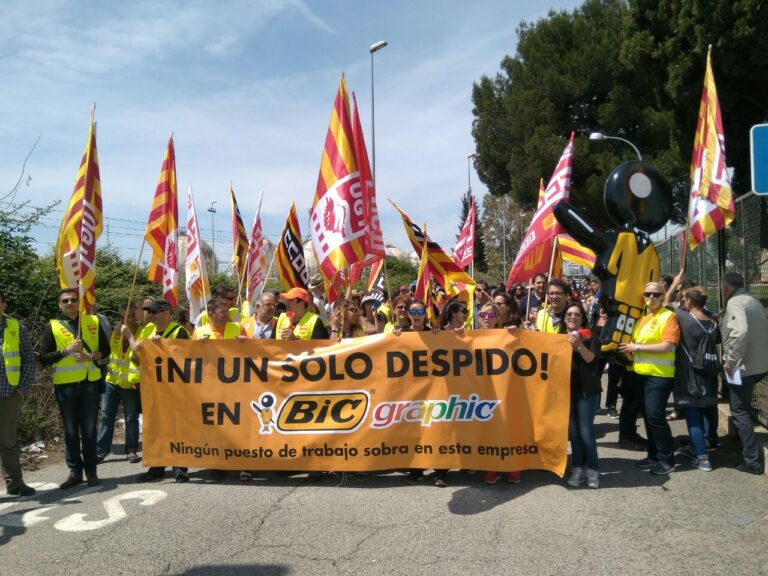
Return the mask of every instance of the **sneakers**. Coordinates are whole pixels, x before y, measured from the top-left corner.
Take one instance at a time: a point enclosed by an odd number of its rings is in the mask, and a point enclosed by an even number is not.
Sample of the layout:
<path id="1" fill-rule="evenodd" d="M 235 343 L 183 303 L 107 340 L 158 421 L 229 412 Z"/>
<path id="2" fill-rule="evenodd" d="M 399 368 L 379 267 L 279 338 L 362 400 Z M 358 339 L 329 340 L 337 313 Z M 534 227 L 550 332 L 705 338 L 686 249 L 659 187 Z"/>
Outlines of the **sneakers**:
<path id="1" fill-rule="evenodd" d="M 7 494 L 11 496 L 15 496 L 26 497 L 34 495 L 37 491 L 35 489 L 27 485 L 22 483 L 18 488 L 11 490 L 7 490 Z"/>
<path id="2" fill-rule="evenodd" d="M 740 471 L 756 475 L 762 475 L 764 471 L 762 467 L 758 464 L 759 465 L 749 465 L 745 463 L 740 463 L 742 464 L 737 465 L 736 469 Z"/>
<path id="3" fill-rule="evenodd" d="M 574 467 L 571 472 L 571 477 L 567 480 L 567 484 L 572 487 L 575 488 L 579 487 L 586 480 L 585 471 L 583 467 Z"/>
<path id="4" fill-rule="evenodd" d="M 86 477 L 87 485 L 91 487 L 99 485 L 101 482 L 97 475 L 96 471 L 90 472 L 86 471 L 85 476 L 86 474 Z"/>
<path id="5" fill-rule="evenodd" d="M 253 475 L 251 472 L 247 471 L 241 471 L 239 475 L 239 480 L 242 481 L 249 481 L 253 480 Z"/>
<path id="6" fill-rule="evenodd" d="M 705 456 L 701 457 L 697 457 L 692 460 L 691 465 L 695 468 L 697 468 L 704 471 L 709 472 L 713 470 L 712 464 L 710 462 L 708 457 Z"/>
<path id="7" fill-rule="evenodd" d="M 435 486 L 438 487 L 447 487 L 447 483 L 445 479 L 441 476 L 436 476 L 434 482 Z"/>
<path id="8" fill-rule="evenodd" d="M 145 472 L 138 475 L 135 480 L 136 482 L 141 483 L 153 481 L 164 477 L 165 473 L 165 468 L 151 468 Z"/>
<path id="9" fill-rule="evenodd" d="M 498 482 L 499 478 L 499 473 L 490 471 L 485 474 L 484 479 L 484 483 L 490 485 L 495 484 Z"/>
<path id="10" fill-rule="evenodd" d="M 599 471 L 591 469 L 586 469 L 586 477 L 587 487 L 591 489 L 595 489 L 599 488 Z"/>
<path id="11" fill-rule="evenodd" d="M 521 483 L 521 472 L 517 471 L 513 472 L 508 473 L 507 478 L 507 482 L 511 484 L 517 484 Z"/>
<path id="12" fill-rule="evenodd" d="M 70 473 L 68 477 L 64 482 L 60 484 L 59 488 L 63 490 L 69 489 L 82 483 L 83 479 L 82 475 L 74 473 Z"/>
<path id="13" fill-rule="evenodd" d="M 127 452 L 127 461 L 132 464 L 139 463 L 141 462 L 142 458 L 137 454 L 135 450 L 132 450 Z"/>
<path id="14" fill-rule="evenodd" d="M 695 460 L 699 458 L 699 455 L 695 451 L 692 445 L 686 444 L 679 448 L 677 452 L 678 454 L 687 458 L 691 460 Z"/>
<path id="15" fill-rule="evenodd" d="M 647 458 L 645 458 L 635 463 L 635 467 L 644 470 L 651 470 L 659 464 L 658 460 Z"/>
<path id="16" fill-rule="evenodd" d="M 97 454 L 97 464 L 102 464 L 111 452 L 110 450 L 105 451 L 107 452 Z"/>
<path id="17" fill-rule="evenodd" d="M 618 412 L 615 407 L 609 407 L 608 412 L 608 414 L 609 418 L 613 419 L 617 419 L 620 417 Z"/>
<path id="18" fill-rule="evenodd" d="M 186 483 L 190 481 L 188 474 L 184 472 L 180 472 L 176 474 L 175 478 L 175 482 L 178 483 Z"/>
<path id="19" fill-rule="evenodd" d="M 667 475 L 675 470 L 674 466 L 666 463 L 659 461 L 655 466 L 650 469 L 651 473 L 655 475 Z"/>

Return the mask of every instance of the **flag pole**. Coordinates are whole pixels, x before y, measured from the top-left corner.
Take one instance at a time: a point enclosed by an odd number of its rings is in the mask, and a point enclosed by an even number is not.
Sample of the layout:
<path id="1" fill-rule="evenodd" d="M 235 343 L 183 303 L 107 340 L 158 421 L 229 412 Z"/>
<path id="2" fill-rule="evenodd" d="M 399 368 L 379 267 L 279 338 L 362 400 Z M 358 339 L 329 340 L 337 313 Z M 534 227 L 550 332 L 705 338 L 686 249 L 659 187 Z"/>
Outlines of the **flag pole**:
<path id="1" fill-rule="evenodd" d="M 267 279 L 274 263 L 277 251 L 277 246 L 273 252 L 273 256 L 270 262 L 270 264 L 265 275 L 264 276 L 264 280 L 262 283 L 261 290 L 259 294 L 259 298 L 262 295 L 265 289 Z"/>
<path id="2" fill-rule="evenodd" d="M 125 315 L 123 319 L 123 324 L 126 325 L 127 323 L 127 319 L 130 309 L 130 305 L 132 301 L 138 273 L 139 268 L 144 249 L 146 242 L 146 235 L 145 235 L 142 242 L 138 258 L 136 263 L 133 277 L 131 285 L 129 291 L 128 302 L 126 308 Z"/>
<path id="3" fill-rule="evenodd" d="M 554 264 L 556 253 L 557 235 L 554 235 L 552 243 L 552 255 L 550 260 L 550 264 L 547 279 L 548 283 L 552 279 L 551 277 L 553 272 Z M 548 288 L 545 291 L 545 298 L 543 304 L 543 308 L 546 308 L 548 301 Z"/>

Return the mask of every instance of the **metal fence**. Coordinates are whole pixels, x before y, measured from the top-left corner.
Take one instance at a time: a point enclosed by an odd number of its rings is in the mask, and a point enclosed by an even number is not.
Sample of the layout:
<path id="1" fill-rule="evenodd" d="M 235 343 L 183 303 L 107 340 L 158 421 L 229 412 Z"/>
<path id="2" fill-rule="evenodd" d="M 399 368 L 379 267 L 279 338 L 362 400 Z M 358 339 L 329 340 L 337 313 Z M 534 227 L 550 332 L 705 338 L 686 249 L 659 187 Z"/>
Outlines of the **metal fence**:
<path id="1" fill-rule="evenodd" d="M 707 290 L 709 306 L 713 311 L 723 308 L 719 288 L 721 273 L 734 271 L 744 275 L 747 290 L 768 309 L 768 197 L 750 193 L 736 199 L 736 218 L 721 234 L 709 238 L 695 250 L 688 252 L 686 258 L 686 277 L 693 279 Z M 676 275 L 680 269 L 683 234 L 678 234 L 656 243 L 656 249 L 660 257 L 662 274 Z M 755 386 L 753 408 L 762 425 L 768 427 L 768 378 Z"/>

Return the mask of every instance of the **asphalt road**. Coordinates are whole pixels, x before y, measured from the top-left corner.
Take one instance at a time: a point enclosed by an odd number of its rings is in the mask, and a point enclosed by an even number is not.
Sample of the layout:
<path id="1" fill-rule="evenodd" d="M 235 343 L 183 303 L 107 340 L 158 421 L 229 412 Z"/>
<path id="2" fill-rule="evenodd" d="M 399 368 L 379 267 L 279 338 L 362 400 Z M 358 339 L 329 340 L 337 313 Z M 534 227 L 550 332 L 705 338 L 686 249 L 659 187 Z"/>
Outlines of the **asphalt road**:
<path id="1" fill-rule="evenodd" d="M 634 469 L 633 462 L 644 454 L 616 449 L 617 421 L 597 417 L 601 473 L 600 490 L 571 489 L 549 472 L 524 472 L 522 484 L 484 486 L 481 475 L 452 472 L 448 488 L 437 488 L 427 479 L 414 486 L 405 485 L 403 473 L 325 478 L 313 483 L 304 476 L 286 477 L 267 473 L 248 483 L 233 477 L 220 484 L 207 483 L 195 472 L 189 484 L 176 484 L 171 478 L 143 485 L 133 481 L 142 468 L 113 455 L 100 468 L 102 486 L 61 491 L 56 487 L 68 474 L 63 463 L 27 474 L 26 480 L 38 488 L 38 495 L 24 500 L 0 495 L 0 574 L 41 576 L 73 574 L 144 575 L 244 575 L 406 574 L 410 575 L 523 574 L 728 574 L 768 576 L 768 478 L 743 474 L 730 467 L 738 461 L 737 446 L 728 442 L 713 454 L 714 472 L 697 471 L 680 457 L 676 472 L 665 478 Z M 673 430 L 681 441 L 685 423 L 674 422 Z"/>

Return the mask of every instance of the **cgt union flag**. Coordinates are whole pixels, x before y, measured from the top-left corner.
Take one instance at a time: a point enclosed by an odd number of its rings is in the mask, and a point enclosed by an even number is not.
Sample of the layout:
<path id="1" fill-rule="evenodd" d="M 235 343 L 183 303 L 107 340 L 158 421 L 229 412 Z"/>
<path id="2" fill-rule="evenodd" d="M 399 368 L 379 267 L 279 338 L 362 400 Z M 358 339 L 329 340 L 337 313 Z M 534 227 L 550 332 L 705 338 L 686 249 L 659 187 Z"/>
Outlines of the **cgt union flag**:
<path id="1" fill-rule="evenodd" d="M 528 229 L 509 275 L 506 285 L 508 290 L 513 284 L 520 282 L 526 282 L 534 275 L 540 273 L 547 273 L 553 250 L 553 237 L 564 231 L 554 216 L 553 207 L 561 200 L 568 200 L 570 191 L 574 134 L 572 131 L 570 139 L 562 154 L 544 193 L 544 197 L 539 196 L 539 204 Z"/>
<path id="2" fill-rule="evenodd" d="M 231 214 L 233 235 L 233 249 L 232 264 L 238 278 L 242 278 L 245 268 L 246 256 L 248 252 L 248 241 L 241 214 L 236 199 L 232 183 L 230 183 Z"/>
<path id="3" fill-rule="evenodd" d="M 163 164 L 148 220 L 145 237 L 153 251 L 147 279 L 162 286 L 163 292 L 163 298 L 175 307 L 178 303 L 178 262 L 179 258 L 177 228 L 178 214 L 177 182 L 174 143 L 172 135 L 168 142 Z"/>
<path id="4" fill-rule="evenodd" d="M 384 256 L 384 248 L 364 141 L 356 106 L 354 127 L 351 120 L 347 88 L 342 74 L 332 111 L 322 157 L 318 180 L 310 217 L 310 235 L 319 266 L 329 291 L 329 301 L 334 302 L 337 297 L 336 291 L 337 277 L 341 271 L 356 263 L 369 264 Z"/>
<path id="5" fill-rule="evenodd" d="M 690 227 L 689 244 L 692 249 L 713 234 L 729 225 L 735 217 L 735 204 L 729 177 L 726 167 L 725 142 L 722 119 L 711 62 L 711 47 L 708 53 L 703 91 L 702 94 L 690 171 L 692 180 L 688 219 Z"/>
<path id="6" fill-rule="evenodd" d="M 275 257 L 282 286 L 286 291 L 294 287 L 307 289 L 308 279 L 308 274 L 301 236 L 295 204 L 292 203 L 276 249 Z"/>
<path id="7" fill-rule="evenodd" d="M 63 218 L 55 248 L 56 265 L 60 282 L 62 288 L 79 286 L 80 313 L 90 313 L 95 303 L 96 262 L 96 242 L 102 231 L 102 202 L 96 138 L 96 129 L 92 110 L 90 119 L 88 140 L 77 175 L 75 184 L 68 208 Z"/>
<path id="8" fill-rule="evenodd" d="M 466 221 L 462 229 L 453 254 L 453 259 L 460 268 L 464 269 L 472 264 L 474 259 L 475 222 L 476 216 L 476 210 L 474 197 L 470 197 L 470 206 L 468 212 Z"/>
<path id="9" fill-rule="evenodd" d="M 200 239 L 191 186 L 188 191 L 188 215 L 186 260 L 185 264 L 186 280 L 186 290 L 189 302 L 191 319 L 197 319 L 206 304 L 206 299 L 210 293 L 203 253 L 201 249 Z"/>

